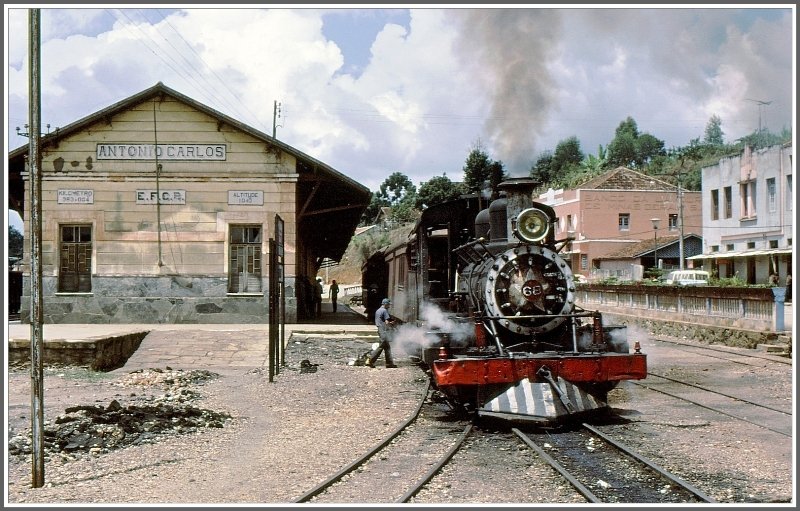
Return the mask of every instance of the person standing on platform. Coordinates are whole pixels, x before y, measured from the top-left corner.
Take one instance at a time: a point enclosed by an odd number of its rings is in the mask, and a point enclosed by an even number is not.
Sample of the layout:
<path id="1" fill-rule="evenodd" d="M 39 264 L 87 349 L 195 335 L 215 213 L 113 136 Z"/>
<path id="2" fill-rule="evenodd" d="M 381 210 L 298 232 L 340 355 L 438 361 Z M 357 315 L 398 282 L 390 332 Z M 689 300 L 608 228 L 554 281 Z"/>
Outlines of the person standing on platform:
<path id="1" fill-rule="evenodd" d="M 323 290 L 322 281 L 318 276 L 314 282 L 314 298 L 316 306 L 316 317 L 320 318 L 322 313 L 322 309 L 321 307 Z"/>
<path id="2" fill-rule="evenodd" d="M 337 312 L 337 302 L 339 290 L 339 286 L 334 278 L 329 288 L 329 296 L 331 301 L 333 313 Z"/>

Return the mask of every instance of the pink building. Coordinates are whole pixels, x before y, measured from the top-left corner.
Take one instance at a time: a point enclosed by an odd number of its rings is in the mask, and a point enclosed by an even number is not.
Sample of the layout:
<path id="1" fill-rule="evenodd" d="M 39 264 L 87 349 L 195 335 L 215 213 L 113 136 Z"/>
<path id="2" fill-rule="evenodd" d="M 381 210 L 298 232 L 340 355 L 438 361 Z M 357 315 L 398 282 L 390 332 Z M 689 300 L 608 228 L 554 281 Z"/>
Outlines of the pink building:
<path id="1" fill-rule="evenodd" d="M 680 235 L 682 216 L 684 237 L 702 232 L 701 192 L 682 190 L 682 201 L 678 200 L 678 187 L 658 179 L 624 167 L 619 167 L 580 185 L 577 189 L 563 190 L 549 190 L 539 196 L 538 200 L 554 208 L 558 217 L 556 238 L 574 237 L 571 249 L 564 253 L 575 273 L 592 279 L 592 270 L 599 268 L 599 259 L 618 252 L 627 246 L 646 240 L 654 240 L 669 235 Z M 663 258 L 657 256 L 660 267 L 666 269 L 676 264 L 664 265 Z M 684 259 L 691 254 L 684 248 Z"/>

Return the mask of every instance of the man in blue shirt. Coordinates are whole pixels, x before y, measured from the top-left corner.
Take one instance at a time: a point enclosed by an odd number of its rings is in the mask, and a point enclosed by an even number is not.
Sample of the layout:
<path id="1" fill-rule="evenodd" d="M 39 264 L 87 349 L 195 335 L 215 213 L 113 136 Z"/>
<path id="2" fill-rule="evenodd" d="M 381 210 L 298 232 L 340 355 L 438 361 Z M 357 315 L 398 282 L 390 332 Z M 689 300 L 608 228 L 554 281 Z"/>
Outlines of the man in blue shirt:
<path id="1" fill-rule="evenodd" d="M 375 322 L 380 340 L 379 346 L 369 354 L 369 357 L 365 364 L 367 367 L 374 367 L 375 362 L 383 351 L 385 355 L 385 365 L 388 369 L 397 367 L 393 362 L 390 343 L 390 336 L 389 329 L 394 323 L 388 311 L 391 301 L 387 298 L 383 298 L 381 307 L 376 310 L 375 315 Z"/>

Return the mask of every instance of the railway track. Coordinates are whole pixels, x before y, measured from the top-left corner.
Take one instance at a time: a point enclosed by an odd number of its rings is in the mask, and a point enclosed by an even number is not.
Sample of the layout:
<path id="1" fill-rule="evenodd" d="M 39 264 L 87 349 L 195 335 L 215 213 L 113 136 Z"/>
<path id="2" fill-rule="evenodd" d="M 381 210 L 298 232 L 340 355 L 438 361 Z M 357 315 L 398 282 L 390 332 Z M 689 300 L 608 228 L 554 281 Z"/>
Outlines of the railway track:
<path id="1" fill-rule="evenodd" d="M 464 444 L 466 439 L 477 430 L 479 436 L 499 436 L 511 446 L 513 438 L 509 433 L 476 429 L 473 422 L 462 417 L 454 418 L 452 412 L 432 401 L 429 388 L 413 415 L 360 457 L 295 500 L 294 503 L 399 503 L 414 502 L 414 497 L 440 473 Z M 537 433 L 525 433 L 514 427 L 511 431 L 534 451 L 530 456 L 537 456 L 550 465 L 589 502 L 612 503 L 683 503 L 714 502 L 707 495 L 591 426 L 583 423 L 581 430 Z M 504 457 L 495 453 L 478 454 L 488 460 L 482 468 L 488 478 L 496 469 L 496 463 L 503 463 Z M 520 488 L 510 482 L 502 494 L 513 496 Z M 519 502 L 537 502 L 520 498 Z"/>
<path id="2" fill-rule="evenodd" d="M 579 431 L 568 431 L 524 433 L 517 429 L 502 432 L 485 430 L 462 416 L 456 418 L 450 409 L 433 401 L 429 387 L 411 418 L 349 465 L 297 499 L 297 503 L 397 503 L 474 502 L 470 496 L 485 502 L 527 503 L 585 501 L 598 503 L 685 504 L 716 502 L 702 491 L 588 424 L 583 424 Z M 747 418 L 750 414 L 740 407 L 746 407 L 789 420 L 791 412 L 736 395 L 735 391 L 722 392 L 699 383 L 691 383 L 651 371 L 646 382 L 629 382 L 647 390 L 661 393 L 786 436 L 791 434 Z M 707 356 L 748 365 L 744 356 L 741 361 L 718 356 L 712 349 Z M 514 461 L 498 478 L 498 466 L 509 462 L 513 457 Z M 540 460 L 535 463 L 523 462 L 527 467 L 514 464 L 527 458 Z M 576 492 L 563 484 L 563 480 L 568 480 Z M 526 445 L 519 444 L 512 435 L 517 435 Z M 706 399 L 693 399 L 699 395 L 714 396 Z M 726 355 L 738 356 L 720 349 Z M 546 463 L 556 468 L 549 471 Z"/>
<path id="3" fill-rule="evenodd" d="M 681 373 L 679 377 L 650 370 L 646 380 L 628 382 L 631 384 L 651 392 L 658 393 L 716 414 L 749 424 L 785 437 L 792 438 L 792 412 L 778 394 L 774 396 L 760 394 L 758 399 L 752 399 L 753 393 L 746 383 L 742 384 L 721 381 L 715 377 L 710 377 L 702 363 L 693 372 Z M 707 357 L 735 367 L 742 367 L 734 373 L 744 376 L 752 374 L 756 369 L 762 372 L 769 370 L 778 377 L 786 371 L 784 366 L 793 362 L 778 357 L 760 356 L 756 353 L 738 353 L 725 349 L 708 346 L 699 346 L 678 341 L 657 338 L 656 340 L 674 346 L 678 352 Z"/>
<path id="4" fill-rule="evenodd" d="M 713 499 L 689 483 L 674 475 L 593 427 L 584 423 L 579 430 L 557 434 L 543 433 L 525 433 L 514 427 L 513 432 L 564 477 L 591 503 L 712 503 Z"/>
<path id="5" fill-rule="evenodd" d="M 756 352 L 737 353 L 729 349 L 725 349 L 712 346 L 706 346 L 682 342 L 672 339 L 668 339 L 661 337 L 654 337 L 653 340 L 663 343 L 684 348 L 687 352 L 699 354 L 708 357 L 721 359 L 732 363 L 753 366 L 761 366 L 761 363 L 755 363 L 754 360 L 763 360 L 776 363 L 776 364 L 793 365 L 792 359 L 774 355 L 762 355 Z"/>
<path id="6" fill-rule="evenodd" d="M 429 387 L 412 416 L 360 457 L 298 498 L 293 502 L 302 503 L 407 502 L 449 461 L 472 429 L 472 421 L 464 419 L 455 419 L 450 409 L 433 401 Z"/>
<path id="7" fill-rule="evenodd" d="M 782 430 L 765 424 L 765 419 L 753 420 L 747 417 L 745 411 L 735 413 L 731 411 L 724 409 L 720 406 L 710 406 L 699 401 L 698 398 L 691 398 L 677 394 L 677 393 L 658 388 L 652 385 L 639 382 L 629 382 L 635 385 L 651 391 L 663 394 L 675 399 L 736 420 L 744 422 L 786 437 L 792 438 L 791 426 L 791 422 L 786 425 Z M 721 392 L 695 385 L 671 379 L 666 377 L 653 374 L 652 376 L 660 377 L 673 382 L 679 385 L 687 386 L 699 389 L 706 393 L 727 398 L 734 402 L 743 403 L 751 409 L 765 410 L 774 416 L 791 417 L 792 413 Z"/>

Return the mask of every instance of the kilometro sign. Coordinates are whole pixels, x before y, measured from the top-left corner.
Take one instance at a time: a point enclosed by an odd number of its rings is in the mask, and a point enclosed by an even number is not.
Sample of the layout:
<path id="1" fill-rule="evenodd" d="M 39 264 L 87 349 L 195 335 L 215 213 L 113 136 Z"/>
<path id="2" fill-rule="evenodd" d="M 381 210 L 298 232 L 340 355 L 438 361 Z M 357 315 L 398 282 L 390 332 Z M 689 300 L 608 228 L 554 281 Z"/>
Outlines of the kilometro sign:
<path id="1" fill-rule="evenodd" d="M 97 160 L 153 160 L 157 158 L 163 160 L 205 160 L 222 161 L 226 160 L 226 144 L 158 144 L 157 149 L 154 144 L 97 144 Z"/>

